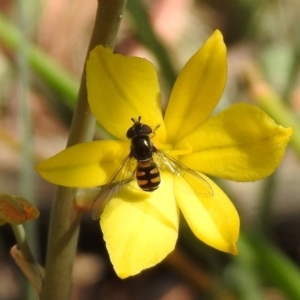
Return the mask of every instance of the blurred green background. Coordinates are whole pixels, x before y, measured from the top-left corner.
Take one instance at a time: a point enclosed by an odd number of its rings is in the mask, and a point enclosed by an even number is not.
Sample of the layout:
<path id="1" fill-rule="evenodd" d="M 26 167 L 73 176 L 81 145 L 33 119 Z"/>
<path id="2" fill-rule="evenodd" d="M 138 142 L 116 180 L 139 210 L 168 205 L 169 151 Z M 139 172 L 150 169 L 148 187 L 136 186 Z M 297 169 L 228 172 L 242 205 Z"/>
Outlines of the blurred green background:
<path id="1" fill-rule="evenodd" d="M 236 183 L 225 181 L 218 181 L 237 207 L 241 218 L 242 232 L 238 245 L 240 253 L 237 257 L 221 253 L 204 245 L 194 237 L 182 219 L 179 239 L 176 251 L 158 266 L 126 280 L 120 280 L 114 275 L 97 222 L 92 222 L 88 215 L 83 219 L 74 274 L 73 299 L 87 300 L 91 299 L 124 300 L 156 299 L 169 300 L 214 299 L 269 300 L 300 300 L 300 167 L 299 163 L 300 153 L 299 121 L 300 111 L 300 0 L 214 0 L 210 1 L 182 0 L 129 0 L 114 51 L 129 55 L 145 57 L 154 63 L 158 70 L 163 90 L 163 104 L 167 101 L 170 90 L 179 71 L 191 55 L 196 51 L 215 29 L 221 29 L 228 48 L 229 73 L 227 86 L 222 99 L 216 111 L 240 101 L 260 106 L 279 124 L 294 127 L 294 137 L 279 168 L 270 178 L 254 183 Z M 55 188 L 37 176 L 34 170 L 36 163 L 62 150 L 65 146 L 82 70 L 94 20 L 97 2 L 82 0 L 47 0 L 15 1 L 1 0 L 0 8 L 0 193 L 23 195 L 36 204 L 41 211 L 40 219 L 32 222 L 27 226 L 32 246 L 39 261 L 43 264 L 45 259 L 45 249 L 51 203 Z M 0 300 L 24 299 L 25 279 L 9 256 L 9 249 L 15 243 L 10 227 L 6 225 L 0 228 Z M 102 138 L 100 129 L 96 134 L 97 138 Z"/>

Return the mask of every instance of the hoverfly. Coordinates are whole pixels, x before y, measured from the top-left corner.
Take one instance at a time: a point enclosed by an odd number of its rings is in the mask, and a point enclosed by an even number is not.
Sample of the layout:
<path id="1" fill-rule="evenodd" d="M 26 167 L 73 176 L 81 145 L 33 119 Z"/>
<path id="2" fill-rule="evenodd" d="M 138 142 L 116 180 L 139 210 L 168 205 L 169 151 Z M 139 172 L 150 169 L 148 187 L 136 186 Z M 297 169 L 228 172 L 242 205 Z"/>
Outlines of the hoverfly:
<path id="1" fill-rule="evenodd" d="M 110 179 L 107 184 L 102 187 L 93 203 L 91 215 L 94 220 L 99 219 L 101 213 L 106 203 L 113 197 L 127 184 L 136 179 L 137 184 L 142 191 L 149 192 L 153 192 L 160 187 L 161 180 L 160 171 L 168 171 L 173 174 L 176 178 L 183 177 L 197 193 L 207 196 L 213 196 L 213 191 L 209 183 L 200 175 L 194 171 L 155 147 L 151 140 L 151 137 L 159 127 L 157 125 L 153 131 L 149 125 L 141 123 L 140 115 L 137 119 L 131 118 L 133 124 L 128 130 L 126 136 L 131 142 L 130 152 Z"/>

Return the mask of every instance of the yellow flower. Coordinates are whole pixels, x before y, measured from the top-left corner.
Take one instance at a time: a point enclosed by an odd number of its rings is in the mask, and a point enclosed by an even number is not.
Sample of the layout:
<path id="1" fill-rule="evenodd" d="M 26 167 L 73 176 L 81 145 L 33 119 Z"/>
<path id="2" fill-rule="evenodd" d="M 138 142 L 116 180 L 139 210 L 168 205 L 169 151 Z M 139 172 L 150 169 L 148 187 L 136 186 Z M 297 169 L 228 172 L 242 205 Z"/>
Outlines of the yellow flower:
<path id="1" fill-rule="evenodd" d="M 286 145 L 292 133 L 292 129 L 279 126 L 262 111 L 256 107 L 240 103 L 232 106 L 220 113 L 210 117 L 222 94 L 225 86 L 227 74 L 226 49 L 220 32 L 216 31 L 187 63 L 179 75 L 172 91 L 166 111 L 163 117 L 157 74 L 152 64 L 145 59 L 134 57 L 127 58 L 101 46 L 97 47 L 91 52 L 87 65 L 87 80 L 88 96 L 91 109 L 101 126 L 109 132 L 116 139 L 82 143 L 67 149 L 39 164 L 36 170 L 47 180 L 56 184 L 72 187 L 85 187 L 105 185 L 130 151 L 130 142 L 126 137 L 126 132 L 132 125 L 131 118 L 142 117 L 142 122 L 153 128 L 158 125 L 153 141 L 157 148 L 167 153 L 197 172 L 237 181 L 254 181 L 270 175 L 278 165 L 284 153 Z M 135 180 L 128 184 L 106 205 L 100 222 L 110 257 L 116 272 L 122 278 L 135 274 L 158 263 L 174 249 L 178 234 L 179 218 L 179 208 L 194 234 L 205 243 L 220 250 L 234 254 L 237 253 L 236 243 L 239 232 L 239 217 L 232 203 L 219 187 L 205 175 L 201 175 L 209 184 L 213 191 L 211 195 L 201 195 L 192 192 L 188 193 L 173 188 L 173 178 L 165 171 L 161 170 L 162 184 L 155 192 L 147 193 L 138 188 Z M 182 184 L 188 190 L 188 185 L 183 179 Z"/>

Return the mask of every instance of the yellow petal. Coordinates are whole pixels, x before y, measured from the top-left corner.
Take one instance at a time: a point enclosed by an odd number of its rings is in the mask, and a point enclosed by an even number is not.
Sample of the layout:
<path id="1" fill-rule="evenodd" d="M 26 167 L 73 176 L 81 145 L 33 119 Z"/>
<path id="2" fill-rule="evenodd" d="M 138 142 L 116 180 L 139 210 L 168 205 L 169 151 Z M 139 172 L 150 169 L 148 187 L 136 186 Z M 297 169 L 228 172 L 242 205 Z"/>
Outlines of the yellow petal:
<path id="1" fill-rule="evenodd" d="M 202 174 L 202 175 L 211 186 L 214 192 L 214 195 L 209 197 L 201 196 L 188 191 L 189 188 L 187 182 L 185 182 L 186 186 L 179 190 L 175 189 L 176 200 L 189 226 L 197 238 L 198 238 L 205 243 L 221 251 L 237 254 L 236 242 L 239 235 L 239 217 L 237 212 L 232 203 L 220 188 L 211 180 Z"/>
<path id="2" fill-rule="evenodd" d="M 88 98 L 91 110 L 99 122 L 105 129 L 116 137 L 122 140 L 126 140 L 126 134 L 127 130 L 132 124 L 131 118 L 142 117 L 142 122 L 152 127 L 160 124 L 161 126 L 157 133 L 163 141 L 165 137 L 165 129 L 162 116 L 161 107 L 160 90 L 156 71 L 151 63 L 145 59 L 134 57 L 129 58 L 118 54 L 113 54 L 110 49 L 99 46 L 90 52 L 90 56 L 87 62 L 87 80 Z"/>
<path id="3" fill-rule="evenodd" d="M 165 115 L 165 124 L 167 129 L 169 142 L 177 141 L 189 134 L 207 120 L 213 110 L 219 101 L 223 92 L 225 86 L 227 74 L 226 48 L 223 39 L 222 34 L 217 29 L 213 34 L 191 59 L 187 63 L 180 73 L 175 83 Z"/>
<path id="4" fill-rule="evenodd" d="M 241 103 L 232 106 L 208 120 L 193 133 L 182 140 L 175 146 L 179 149 L 189 147 L 193 150 L 192 154 L 181 157 L 180 161 L 197 171 L 218 177 L 238 181 L 254 181 L 269 176 L 279 164 L 284 154 L 286 146 L 293 132 L 292 128 L 285 128 L 276 124 L 267 114 L 257 107 Z"/>
<path id="5" fill-rule="evenodd" d="M 130 148 L 129 143 L 118 141 L 95 141 L 93 142 L 83 143 L 70 147 L 42 162 L 36 168 L 38 172 L 43 178 L 52 183 L 59 185 L 71 187 L 88 187 L 101 185 L 105 184 L 113 173 L 120 165 L 124 158 L 129 154 Z"/>
<path id="6" fill-rule="evenodd" d="M 161 185 L 156 191 L 149 193 L 141 191 L 137 186 L 135 181 L 131 184 L 121 190 L 119 194 L 119 199 L 113 198 L 107 205 L 101 217 L 100 222 L 110 257 L 115 270 L 119 277 L 123 278 L 134 275 L 147 268 L 154 266 L 162 260 L 174 249 L 178 234 L 178 209 L 174 198 L 172 184 L 167 176 Z"/>

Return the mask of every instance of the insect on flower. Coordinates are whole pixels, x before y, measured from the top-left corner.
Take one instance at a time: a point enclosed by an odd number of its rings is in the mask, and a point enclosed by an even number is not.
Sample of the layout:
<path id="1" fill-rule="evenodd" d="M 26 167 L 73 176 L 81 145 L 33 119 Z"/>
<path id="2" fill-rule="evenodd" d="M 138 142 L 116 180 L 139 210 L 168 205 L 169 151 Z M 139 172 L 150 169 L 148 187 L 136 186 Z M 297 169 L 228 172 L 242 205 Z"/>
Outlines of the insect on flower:
<path id="1" fill-rule="evenodd" d="M 137 119 L 131 118 L 133 124 L 128 130 L 126 136 L 131 142 L 131 146 L 129 154 L 123 161 L 119 167 L 115 172 L 106 185 L 104 185 L 98 194 L 92 206 L 92 219 L 98 220 L 106 203 L 122 189 L 127 184 L 136 179 L 140 189 L 146 192 L 153 192 L 160 187 L 161 180 L 160 171 L 167 171 L 175 176 L 175 188 L 180 188 L 180 177 L 186 180 L 190 186 L 190 190 L 197 194 L 205 195 L 206 197 L 213 196 L 213 190 L 207 181 L 200 175 L 194 171 L 155 147 L 151 139 L 159 127 L 159 125 L 152 129 L 149 125 L 141 123 L 140 115 Z"/>

